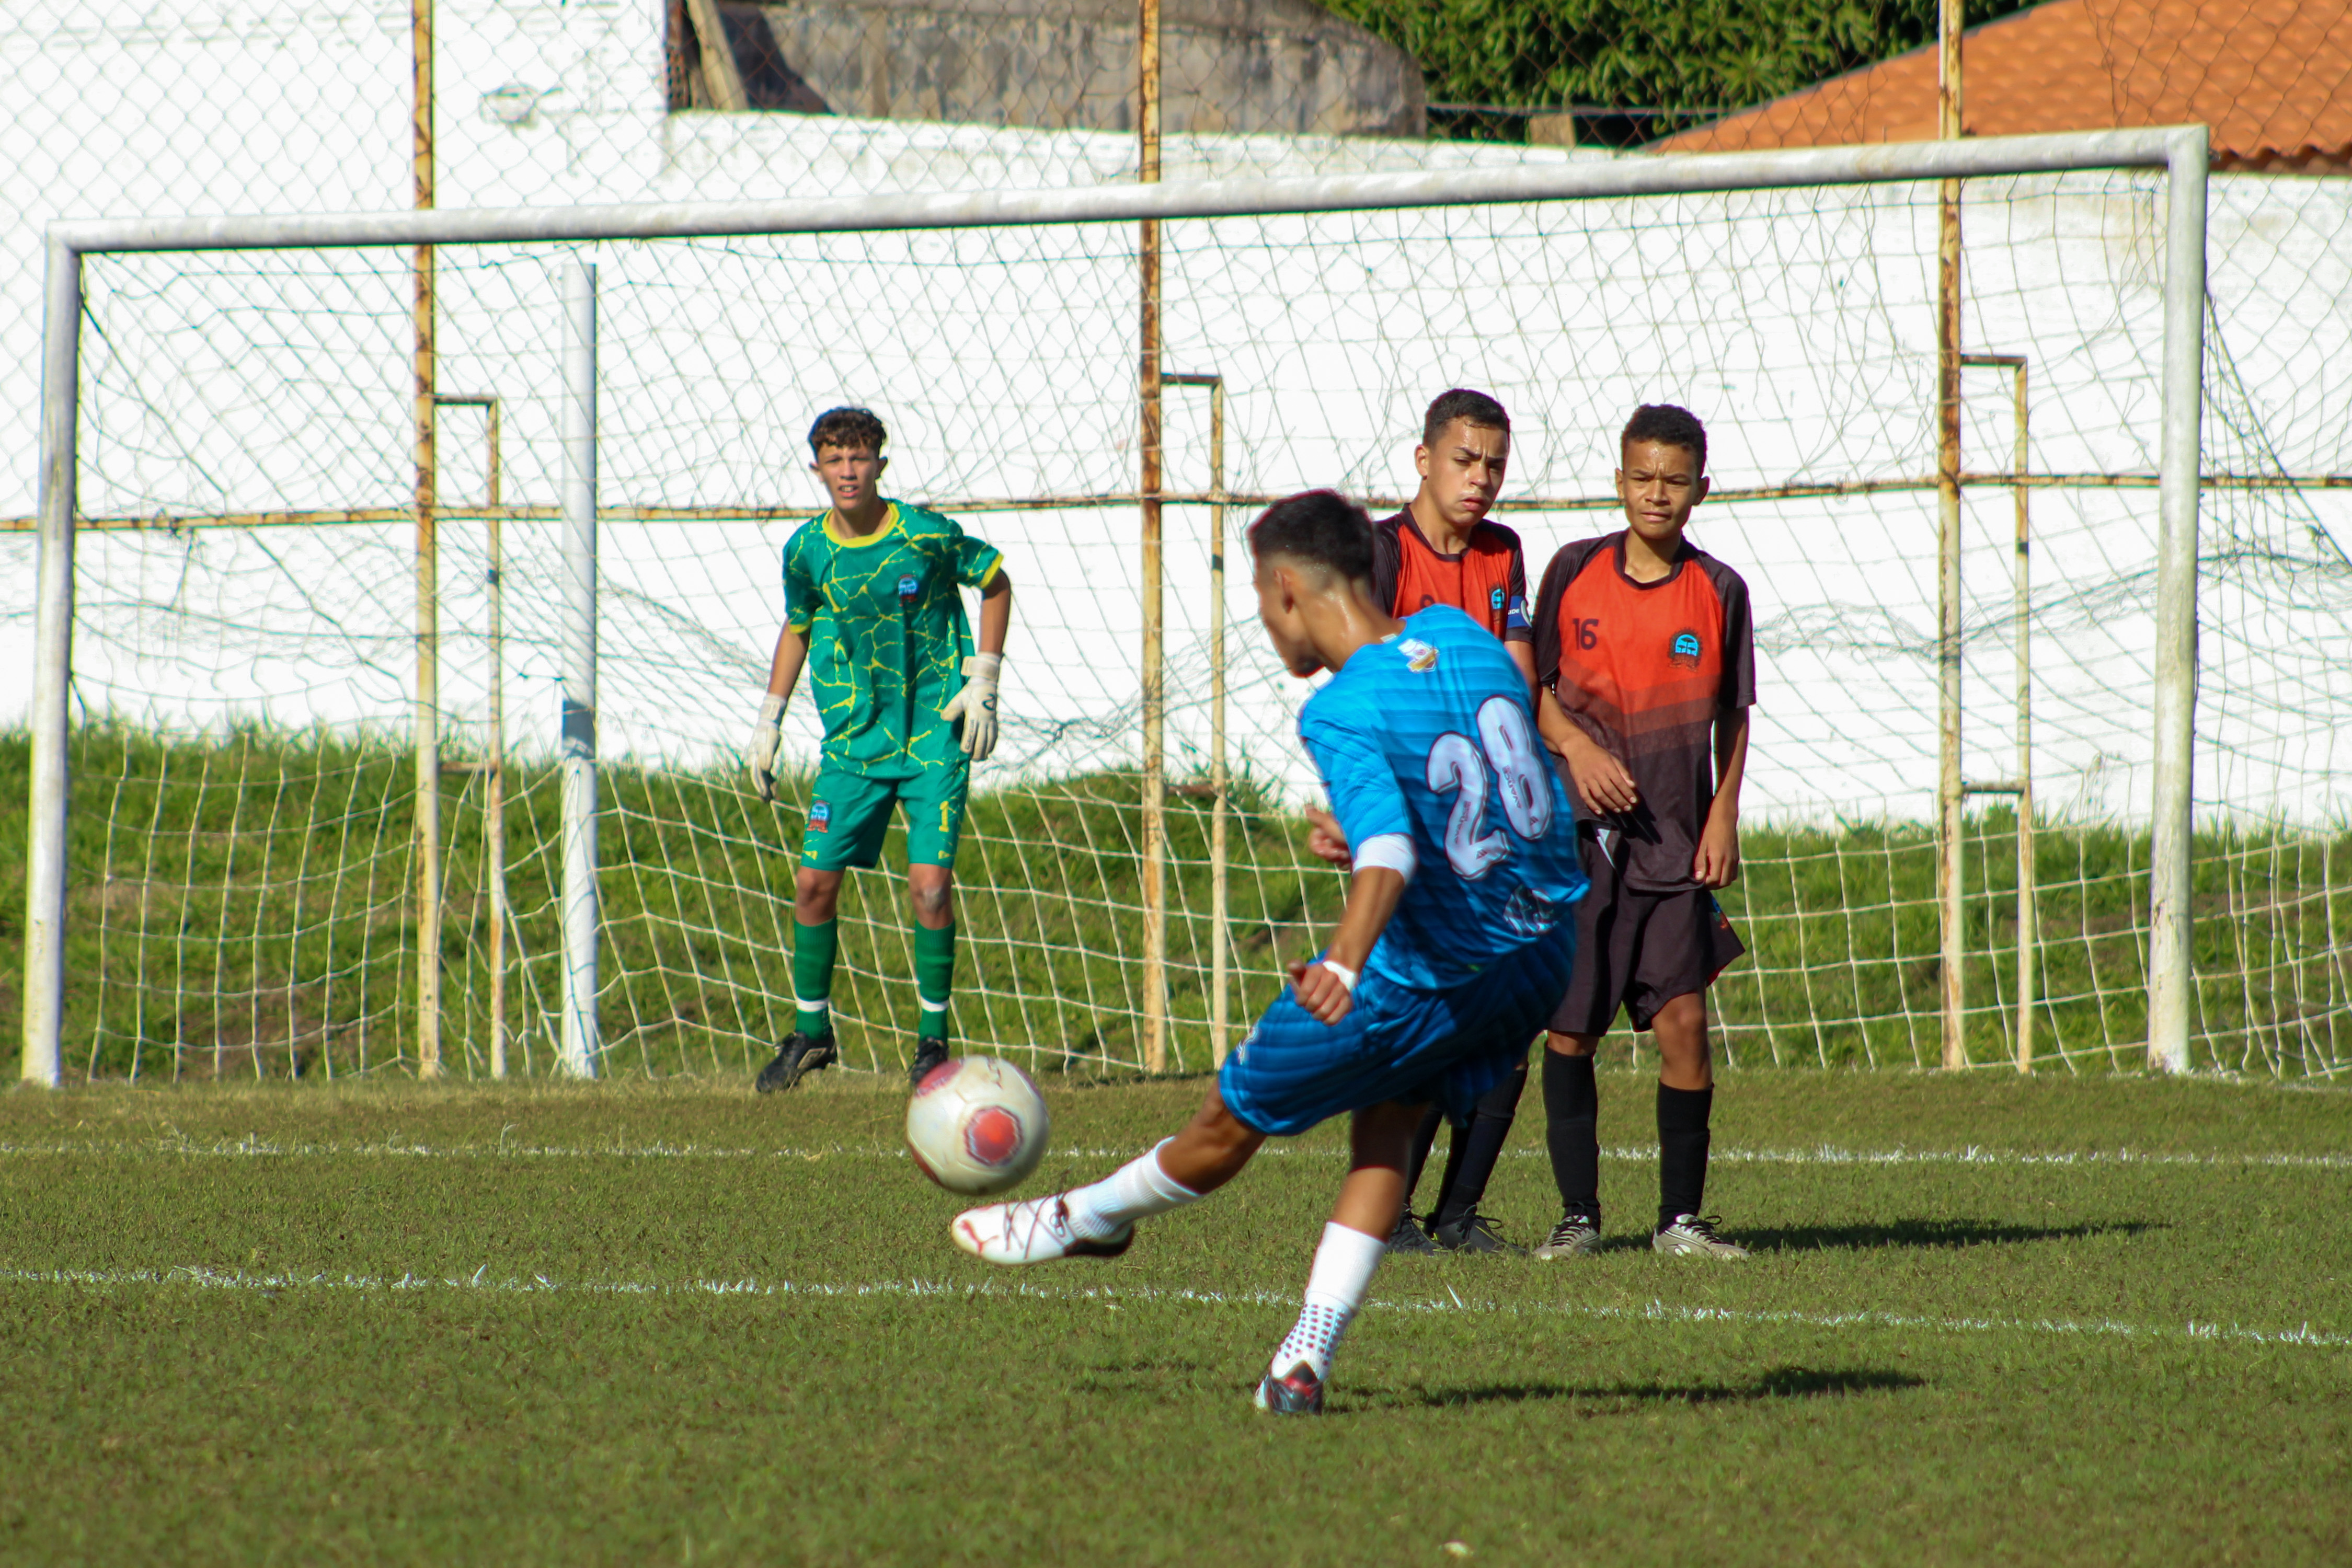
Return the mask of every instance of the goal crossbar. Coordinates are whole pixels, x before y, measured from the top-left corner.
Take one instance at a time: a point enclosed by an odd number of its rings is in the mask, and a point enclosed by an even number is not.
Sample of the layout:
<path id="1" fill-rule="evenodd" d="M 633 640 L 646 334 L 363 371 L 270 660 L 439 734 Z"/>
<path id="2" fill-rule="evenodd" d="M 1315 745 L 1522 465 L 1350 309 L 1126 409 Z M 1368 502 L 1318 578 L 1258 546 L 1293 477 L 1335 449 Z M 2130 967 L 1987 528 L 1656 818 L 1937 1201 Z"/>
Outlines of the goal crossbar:
<path id="1" fill-rule="evenodd" d="M 763 202 L 407 211 L 313 215 L 128 218 L 58 221 L 47 229 L 38 510 L 38 552 L 26 913 L 23 1079 L 53 1086 L 60 1081 L 66 967 L 68 766 L 83 257 L 121 253 L 552 243 L 1179 220 L 1394 208 L 1456 207 L 1965 179 L 2135 168 L 2167 171 L 2163 330 L 2163 411 L 2159 465 L 2147 991 L 2150 1065 L 2177 1071 L 2189 1064 L 2191 778 L 2209 135 L 2198 125 L 1921 142 L 1570 162 L 1548 165 L 1297 180 L 1248 180 Z"/>
<path id="2" fill-rule="evenodd" d="M 923 193 L 809 200 L 417 210 L 337 214 L 64 220 L 48 226 L 49 245 L 77 253 L 551 243 L 1089 224 L 1569 201 L 1973 178 L 2126 168 L 2177 167 L 2185 156 L 2206 159 L 2206 128 L 2190 126 L 1747 152 L 1675 155 L 1500 168 L 1295 179 L 1233 180 L 969 193 Z"/>

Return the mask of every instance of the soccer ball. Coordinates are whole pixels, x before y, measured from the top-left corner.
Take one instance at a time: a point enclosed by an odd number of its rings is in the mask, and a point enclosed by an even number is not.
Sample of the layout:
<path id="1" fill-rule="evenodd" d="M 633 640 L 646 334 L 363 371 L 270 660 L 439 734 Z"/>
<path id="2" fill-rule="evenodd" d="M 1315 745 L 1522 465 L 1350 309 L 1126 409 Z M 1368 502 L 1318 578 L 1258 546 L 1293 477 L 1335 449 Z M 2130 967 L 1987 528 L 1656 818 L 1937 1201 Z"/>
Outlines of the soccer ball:
<path id="1" fill-rule="evenodd" d="M 1047 1110 L 1038 1089 L 1019 1069 L 996 1058 L 975 1056 L 951 1060 L 930 1071 L 916 1088 L 908 1111 L 905 1138 L 917 1166 L 938 1186 L 965 1196 L 992 1194 L 1016 1186 L 1034 1169 L 1047 1150 L 1050 1131 Z"/>

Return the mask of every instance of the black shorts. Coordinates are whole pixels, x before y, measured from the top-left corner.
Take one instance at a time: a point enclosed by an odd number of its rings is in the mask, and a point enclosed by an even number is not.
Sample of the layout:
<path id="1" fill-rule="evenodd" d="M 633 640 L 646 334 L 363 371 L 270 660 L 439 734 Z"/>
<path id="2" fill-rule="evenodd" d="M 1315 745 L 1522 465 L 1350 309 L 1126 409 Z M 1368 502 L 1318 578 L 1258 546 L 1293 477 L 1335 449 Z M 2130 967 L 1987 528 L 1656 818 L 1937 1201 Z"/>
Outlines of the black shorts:
<path id="1" fill-rule="evenodd" d="M 1553 1033 L 1599 1036 L 1612 1028 L 1622 1004 L 1635 1031 L 1649 1030 L 1658 1010 L 1675 997 L 1705 991 L 1724 968 L 1747 951 L 1711 892 L 1703 888 L 1664 894 L 1647 894 L 1622 889 L 1615 865 L 1589 826 L 1580 834 L 1583 862 L 1591 888 L 1579 905 L 1575 963 L 1569 987 L 1549 1025 Z"/>

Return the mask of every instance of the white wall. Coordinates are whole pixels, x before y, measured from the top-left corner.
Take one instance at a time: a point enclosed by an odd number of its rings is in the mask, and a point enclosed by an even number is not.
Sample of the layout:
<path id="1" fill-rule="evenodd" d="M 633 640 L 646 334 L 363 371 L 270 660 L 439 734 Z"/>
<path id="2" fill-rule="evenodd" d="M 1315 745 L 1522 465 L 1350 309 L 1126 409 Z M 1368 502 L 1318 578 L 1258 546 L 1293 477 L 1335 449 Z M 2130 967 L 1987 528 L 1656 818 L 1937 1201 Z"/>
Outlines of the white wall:
<path id="1" fill-rule="evenodd" d="M 1570 497 L 1605 490 L 1615 428 L 1636 401 L 1681 401 L 1708 419 L 1719 486 L 1903 477 L 1932 469 L 1932 193 L 1906 189 L 1168 225 L 1168 367 L 1228 377 L 1234 487 L 1406 490 L 1419 407 L 1445 384 L 1484 385 L 1515 411 L 1514 492 Z M 827 402 L 869 401 L 892 422 L 898 493 L 928 498 L 1116 491 L 1134 484 L 1134 266 L 1125 231 L 1061 230 L 594 249 L 605 287 L 604 476 L 611 504 L 813 505 L 799 433 Z M 0 514 L 32 509 L 40 223 L 60 214 L 383 207 L 408 200 L 405 6 L 19 6 L 0 20 L 0 58 L 34 111 L 0 127 L 0 197 L 16 209 L 0 288 Z M 91 514 L 401 504 L 407 482 L 405 262 L 386 256 L 155 258 L 92 264 L 82 500 Z M 1083 184 L 1132 174 L 1126 137 L 792 117 L 664 114 L 656 3 L 445 4 L 439 11 L 439 195 L 444 205 Z M 81 695 L 90 706 L 196 724 L 246 716 L 398 724 L 409 663 L 407 530 L 395 527 L 84 538 Z M 1745 572 L 1756 595 L 1763 664 L 1751 806 L 1781 816 L 1927 817 L 1934 796 L 1932 495 L 1709 507 L 1693 536 Z M 2119 175 L 1975 186 L 1969 215 L 1969 346 L 2032 356 L 2036 469 L 2145 472 L 2157 461 L 2159 254 L 2152 183 Z M 2344 494 L 2211 497 L 2200 799 L 2311 817 L 2337 809 L 2347 599 L 2313 525 L 2347 537 Z M 2350 471 L 2352 182 L 2217 180 L 2210 468 Z M 604 734 L 615 748 L 693 757 L 735 740 L 774 631 L 781 523 L 608 527 Z M 2098 814 L 2144 810 L 2154 491 L 2037 493 L 2038 766 L 2046 806 Z M 1136 617 L 1131 510 L 974 514 L 1012 558 L 1020 601 L 1003 772 L 1101 765 L 1131 754 Z M 443 255 L 442 387 L 505 400 L 509 500 L 554 499 L 555 253 Z M 1970 497 L 1969 773 L 2009 774 L 2008 496 Z M 1570 156 L 1552 150 L 1233 137 L 1171 147 L 1169 177 L 1438 166 Z M 550 531 L 514 527 L 512 698 L 546 739 L 553 716 Z M 1179 753 L 1205 737 L 1202 513 L 1171 513 L 1171 650 Z M 1233 599 L 1238 729 L 1261 776 L 1304 783 L 1286 718 L 1301 693 L 1261 654 L 1242 590 Z M 446 530 L 451 703 L 478 714 L 478 528 Z M 1970 371 L 1969 466 L 2005 467 L 2010 438 L 2005 377 Z M 0 660 L 29 645 L 30 540 L 0 538 Z M 1171 392 L 1171 484 L 1205 483 L 1204 399 Z M 1535 574 L 1558 543 L 1609 525 L 1605 512 L 1520 517 Z M 445 424 L 445 489 L 478 493 L 468 415 Z"/>

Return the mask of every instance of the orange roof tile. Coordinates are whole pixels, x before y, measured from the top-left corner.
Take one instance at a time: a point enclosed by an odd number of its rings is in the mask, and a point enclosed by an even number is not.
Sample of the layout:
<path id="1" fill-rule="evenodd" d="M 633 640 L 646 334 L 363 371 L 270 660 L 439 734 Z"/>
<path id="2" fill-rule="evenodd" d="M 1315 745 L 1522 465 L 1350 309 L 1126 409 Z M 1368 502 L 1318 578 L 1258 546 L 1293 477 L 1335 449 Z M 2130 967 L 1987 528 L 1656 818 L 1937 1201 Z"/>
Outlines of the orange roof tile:
<path id="1" fill-rule="evenodd" d="M 2210 125 L 2215 168 L 2309 172 L 2352 172 L 2352 0 L 2055 0 L 1968 31 L 1963 39 L 1963 133 L 1990 135 L 2201 122 Z M 1937 57 L 1929 46 L 1660 141 L 1658 152 L 1706 152 L 1931 139 L 1937 132 Z"/>

